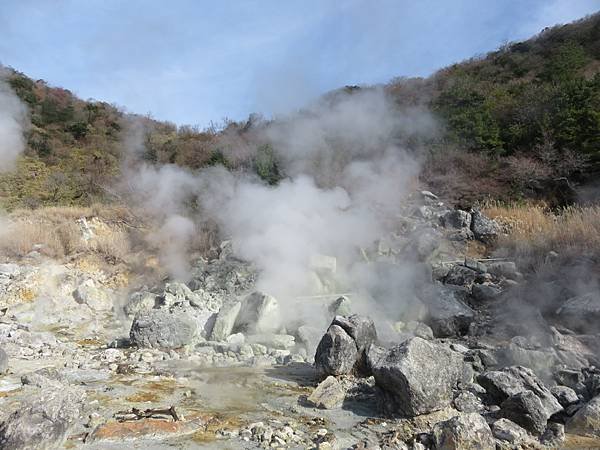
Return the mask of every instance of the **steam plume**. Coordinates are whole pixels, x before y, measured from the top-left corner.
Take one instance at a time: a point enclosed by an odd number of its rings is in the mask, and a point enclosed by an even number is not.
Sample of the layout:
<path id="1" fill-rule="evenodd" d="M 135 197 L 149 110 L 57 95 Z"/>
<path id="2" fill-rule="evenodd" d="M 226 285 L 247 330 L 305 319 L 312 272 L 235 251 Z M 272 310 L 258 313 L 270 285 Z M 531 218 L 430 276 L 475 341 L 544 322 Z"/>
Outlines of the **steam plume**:
<path id="1" fill-rule="evenodd" d="M 24 133 L 27 122 L 27 109 L 14 92 L 10 86 L 6 81 L 1 66 L 0 69 L 0 173 L 13 170 L 19 155 L 25 150 L 25 144 Z"/>

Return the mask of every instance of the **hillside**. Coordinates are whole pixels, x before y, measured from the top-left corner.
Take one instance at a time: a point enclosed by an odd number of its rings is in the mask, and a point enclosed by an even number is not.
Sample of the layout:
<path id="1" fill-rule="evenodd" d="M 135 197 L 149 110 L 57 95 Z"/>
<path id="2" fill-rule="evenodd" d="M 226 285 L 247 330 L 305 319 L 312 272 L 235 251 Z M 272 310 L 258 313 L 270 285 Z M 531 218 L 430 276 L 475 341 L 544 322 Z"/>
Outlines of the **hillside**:
<path id="1" fill-rule="evenodd" d="M 401 79 L 393 81 L 385 87 L 398 106 L 422 105 L 432 110 L 444 125 L 444 132 L 428 142 L 421 179 L 433 189 L 459 205 L 487 199 L 542 198 L 554 204 L 562 204 L 572 200 L 571 192 L 564 193 L 564 183 L 554 181 L 562 176 L 576 182 L 585 182 L 588 175 L 598 169 L 600 161 L 600 13 L 577 22 L 545 30 L 528 41 L 508 44 L 496 51 L 443 69 L 427 79 Z M 178 127 L 173 124 L 125 113 L 117 107 L 103 102 L 80 100 L 68 90 L 49 86 L 42 80 L 34 81 L 18 71 L 10 71 L 9 83 L 30 110 L 31 125 L 27 133 L 27 148 L 16 172 L 0 177 L 0 201 L 6 209 L 47 205 L 85 205 L 112 200 L 116 194 L 108 187 L 118 175 L 128 151 L 141 151 L 143 159 L 151 163 L 173 163 L 193 169 L 220 163 L 231 169 L 254 171 L 269 183 L 276 183 L 281 176 L 277 163 L 277 149 L 256 130 L 273 125 L 252 114 L 246 123 L 229 122 L 204 130 L 188 126 Z M 369 88 L 345 88 L 339 92 L 351 93 Z M 130 146 L 133 135 L 140 139 Z"/>

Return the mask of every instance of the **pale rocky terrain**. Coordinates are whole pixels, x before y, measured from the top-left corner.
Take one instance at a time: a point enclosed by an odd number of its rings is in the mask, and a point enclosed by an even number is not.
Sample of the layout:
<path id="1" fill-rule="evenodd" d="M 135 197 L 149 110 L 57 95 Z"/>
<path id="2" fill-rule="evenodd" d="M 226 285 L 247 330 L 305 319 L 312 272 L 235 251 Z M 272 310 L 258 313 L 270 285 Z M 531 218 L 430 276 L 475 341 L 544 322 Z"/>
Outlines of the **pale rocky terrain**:
<path id="1" fill-rule="evenodd" d="M 27 256 L 0 264 L 0 448 L 87 448 L 91 449 L 148 448 L 488 449 L 535 448 L 600 448 L 599 293 L 573 295 L 571 279 L 546 286 L 508 259 L 490 258 L 485 249 L 502 229 L 479 212 L 449 209 L 434 195 L 426 191 L 414 194 L 397 220 L 396 232 L 360 252 L 366 264 L 374 265 L 390 279 L 405 277 L 408 266 L 412 297 L 385 299 L 349 293 L 330 282 L 336 270 L 333 256 L 316 256 L 312 268 L 324 294 L 297 300 L 304 311 L 309 301 L 312 318 L 292 313 L 294 305 L 256 290 L 257 269 L 235 256 L 235 242 L 224 241 L 211 258 L 195 260 L 189 282 L 165 279 L 146 287 L 135 283 L 127 268 L 107 269 L 82 256 L 68 261 L 50 260 L 34 247 Z M 537 305 L 532 293 L 546 288 L 558 293 L 551 304 Z M 82 227 L 82 239 L 90 239 L 88 227 Z"/>

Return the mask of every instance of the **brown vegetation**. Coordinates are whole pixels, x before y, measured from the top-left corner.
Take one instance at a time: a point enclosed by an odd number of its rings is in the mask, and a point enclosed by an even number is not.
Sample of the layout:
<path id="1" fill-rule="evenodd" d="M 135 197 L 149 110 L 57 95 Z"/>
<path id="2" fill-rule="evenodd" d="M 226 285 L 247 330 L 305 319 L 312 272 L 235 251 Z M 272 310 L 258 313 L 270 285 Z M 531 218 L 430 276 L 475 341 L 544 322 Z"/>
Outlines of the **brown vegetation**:
<path id="1" fill-rule="evenodd" d="M 545 261 L 549 256 L 551 252 L 556 252 L 560 258 L 572 258 L 582 256 L 590 257 L 594 259 L 600 258 L 600 206 L 580 207 L 568 207 L 554 212 L 542 204 L 532 204 L 528 203 L 503 205 L 498 203 L 489 203 L 482 208 L 484 213 L 499 222 L 503 227 L 505 234 L 498 240 L 498 247 L 503 251 L 528 260 L 531 264 L 536 265 Z"/>

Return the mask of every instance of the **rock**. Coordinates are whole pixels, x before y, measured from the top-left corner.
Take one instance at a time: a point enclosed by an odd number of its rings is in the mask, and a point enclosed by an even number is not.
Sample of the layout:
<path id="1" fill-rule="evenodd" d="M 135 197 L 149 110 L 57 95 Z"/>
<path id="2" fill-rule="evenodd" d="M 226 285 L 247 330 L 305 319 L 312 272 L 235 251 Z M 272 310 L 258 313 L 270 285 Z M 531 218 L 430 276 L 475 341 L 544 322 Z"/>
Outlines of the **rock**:
<path id="1" fill-rule="evenodd" d="M 444 280 L 445 283 L 460 286 L 465 286 L 470 287 L 475 281 L 479 276 L 479 272 L 470 268 L 457 264 L 453 265 L 449 272 L 446 276 Z"/>
<path id="2" fill-rule="evenodd" d="M 281 326 L 280 310 L 277 300 L 272 296 L 259 292 L 254 292 L 245 298 L 242 303 L 241 308 L 236 320 L 234 328 L 239 329 L 249 334 L 276 333 Z"/>
<path id="3" fill-rule="evenodd" d="M 495 441 L 489 426 L 485 420 L 480 414 L 474 413 L 461 414 L 449 420 L 438 423 L 433 427 L 433 437 L 436 450 L 464 450 L 468 449 L 489 450 L 495 450 L 496 446 Z"/>
<path id="4" fill-rule="evenodd" d="M 340 382 L 334 376 L 328 376 L 325 380 L 321 382 L 307 399 L 309 403 L 319 408 L 326 409 L 332 409 L 341 407 L 345 397 L 345 391 Z"/>
<path id="5" fill-rule="evenodd" d="M 21 269 L 18 264 L 10 263 L 2 263 L 4 264 L 0 264 L 0 276 L 11 278 L 13 278 L 17 276 L 21 273 Z"/>
<path id="6" fill-rule="evenodd" d="M 309 260 L 309 268 L 314 271 L 320 275 L 325 276 L 330 276 L 335 274 L 336 270 L 337 262 L 336 258 L 331 256 L 318 254 L 312 254 Z"/>
<path id="7" fill-rule="evenodd" d="M 563 446 L 561 445 L 565 440 L 565 428 L 563 424 L 554 422 L 549 422 L 547 427 L 540 439 L 543 444 L 549 447 L 558 448 Z"/>
<path id="8" fill-rule="evenodd" d="M 596 292 L 592 292 L 586 294 L 570 298 L 559 308 L 557 309 L 556 313 L 560 320 L 567 326 L 575 330 L 586 332 L 600 332 L 600 298 L 600 293 Z"/>
<path id="9" fill-rule="evenodd" d="M 516 280 L 520 278 L 520 274 L 518 271 L 515 263 L 511 261 L 498 261 L 487 264 L 488 272 L 498 277 L 504 277 L 511 280 Z"/>
<path id="10" fill-rule="evenodd" d="M 192 343 L 198 334 L 198 325 L 184 310 L 180 311 L 176 310 L 172 312 L 166 309 L 155 309 L 137 314 L 134 319 L 130 331 L 130 338 L 133 343 L 140 347 L 167 348 L 179 348 Z"/>
<path id="11" fill-rule="evenodd" d="M 469 229 L 471 226 L 471 220 L 472 222 L 471 214 L 465 211 L 461 210 L 453 210 L 449 211 L 440 218 L 444 227 L 451 228 L 456 228 L 458 229 L 465 228 Z"/>
<path id="12" fill-rule="evenodd" d="M 77 288 L 73 293 L 73 297 L 77 303 L 84 304 L 97 311 L 106 311 L 112 309 L 113 303 L 111 298 L 106 290 L 97 287 L 92 279 L 87 279 L 77 287 Z"/>
<path id="13" fill-rule="evenodd" d="M 477 377 L 478 383 L 485 388 L 492 401 L 496 404 L 500 404 L 510 397 L 519 393 L 526 391 L 531 391 L 538 397 L 544 406 L 545 415 L 546 419 L 563 409 L 546 386 L 537 377 L 530 369 L 519 366 L 511 366 L 498 371 L 488 371 L 483 373 Z"/>
<path id="14" fill-rule="evenodd" d="M 226 339 L 227 343 L 233 346 L 239 346 L 245 343 L 246 342 L 246 338 L 244 334 L 242 333 L 237 333 L 229 335 Z"/>
<path id="15" fill-rule="evenodd" d="M 315 366 L 318 372 L 322 375 L 339 375 L 351 373 L 359 357 L 359 353 L 355 342 L 349 334 L 339 325 L 332 324 L 322 338 L 318 345 L 315 356 Z"/>
<path id="16" fill-rule="evenodd" d="M 363 353 L 373 343 L 377 341 L 377 334 L 373 320 L 367 317 L 354 314 L 350 316 L 336 316 L 332 322 L 332 325 L 337 325 L 344 329 L 349 336 L 351 336 L 355 343 L 359 353 Z"/>
<path id="17" fill-rule="evenodd" d="M 4 375 L 8 373 L 9 367 L 9 360 L 8 356 L 5 351 L 1 348 L 0 349 L 0 375 Z"/>
<path id="18" fill-rule="evenodd" d="M 432 229 L 428 230 L 419 230 L 409 236 L 410 245 L 406 248 L 410 255 L 415 257 L 418 261 L 426 261 L 434 256 L 440 245 L 441 237 L 439 233 Z"/>
<path id="19" fill-rule="evenodd" d="M 421 191 L 420 190 L 420 195 L 424 198 L 430 200 L 438 200 L 439 198 L 438 196 L 429 191 L 425 190 Z"/>
<path id="20" fill-rule="evenodd" d="M 475 209 L 471 214 L 472 221 L 471 224 L 471 229 L 473 232 L 476 239 L 486 242 L 493 240 L 496 238 L 500 230 L 500 227 L 497 222 L 493 220 L 488 218 L 479 211 Z"/>
<path id="21" fill-rule="evenodd" d="M 421 322 L 417 321 L 411 321 L 406 324 L 404 330 L 410 333 L 414 336 L 420 337 L 427 340 L 434 340 L 434 335 L 433 330 L 427 325 Z"/>
<path id="22" fill-rule="evenodd" d="M 293 348 L 295 345 L 295 337 L 291 335 L 279 334 L 261 334 L 259 335 L 252 335 L 248 337 L 248 342 L 262 344 L 270 348 L 281 349 L 287 350 Z"/>
<path id="23" fill-rule="evenodd" d="M 210 336 L 210 340 L 215 341 L 224 341 L 233 331 L 236 320 L 241 309 L 241 302 L 237 302 L 226 306 L 222 306 L 217 314 Z"/>
<path id="24" fill-rule="evenodd" d="M 488 284 L 474 284 L 472 287 L 472 297 L 478 302 L 476 303 L 484 304 L 492 302 L 498 299 L 502 295 L 502 290 L 498 287 L 494 285 Z"/>
<path id="25" fill-rule="evenodd" d="M 328 310 L 334 317 L 339 315 L 342 316 L 347 316 L 352 314 L 351 302 L 347 297 L 341 296 L 334 301 L 330 306 L 329 304 Z"/>
<path id="26" fill-rule="evenodd" d="M 480 399 L 476 395 L 471 392 L 467 391 L 461 391 L 454 399 L 454 405 L 457 410 L 465 413 L 482 412 L 485 408 L 483 404 Z"/>
<path id="27" fill-rule="evenodd" d="M 562 406 L 566 408 L 568 406 L 579 401 L 577 393 L 571 388 L 566 386 L 562 386 L 558 385 L 559 386 L 553 386 L 550 390 L 551 392 Z"/>
<path id="28" fill-rule="evenodd" d="M 453 398 L 452 391 L 462 376 L 463 368 L 462 356 L 442 345 L 433 343 L 420 338 L 416 337 L 390 349 L 386 354 L 373 364 L 373 374 L 377 385 L 384 393 L 388 401 L 386 407 L 392 411 L 408 416 L 414 416 L 439 410 L 449 406 Z"/>
<path id="29" fill-rule="evenodd" d="M 516 423 L 534 434 L 539 435 L 543 433 L 546 427 L 548 417 L 544 406 L 540 398 L 531 391 L 526 390 L 511 396 L 500 405 L 501 409 L 500 414 L 504 417 Z"/>
<path id="30" fill-rule="evenodd" d="M 139 291 L 131 294 L 127 303 L 124 307 L 124 312 L 129 316 L 134 316 L 138 313 L 142 311 L 147 311 L 152 309 L 156 306 L 157 302 L 157 295 L 153 293 L 145 291 Z"/>
<path id="31" fill-rule="evenodd" d="M 84 394 L 79 390 L 56 383 L 50 383 L 44 386 L 40 394 L 29 399 L 14 412 L 6 418 L 0 426 L 0 449 L 14 449 L 27 450 L 56 448 L 61 447 L 80 413 Z"/>
<path id="32" fill-rule="evenodd" d="M 493 423 L 491 427 L 492 432 L 495 438 L 515 445 L 519 445 L 528 438 L 527 431 L 517 424 L 506 418 L 501 418 Z"/>
<path id="33" fill-rule="evenodd" d="M 483 274 L 487 273 L 487 266 L 483 263 L 477 260 L 472 258 L 466 257 L 465 259 L 464 266 L 474 270 L 481 274 Z"/>
<path id="34" fill-rule="evenodd" d="M 463 288 L 456 286 L 448 286 L 436 283 L 424 289 L 421 298 L 423 302 L 427 307 L 428 313 L 426 321 L 433 331 L 436 337 L 443 337 L 458 336 L 466 334 L 475 316 L 474 312 L 465 302 L 468 292 Z"/>
<path id="35" fill-rule="evenodd" d="M 575 414 L 567 423 L 566 429 L 568 433 L 584 436 L 595 437 L 600 437 L 600 396 L 596 396 L 575 413 Z"/>

